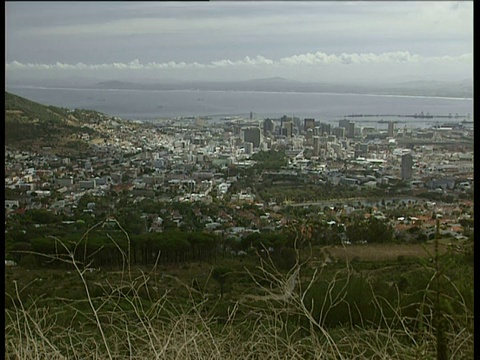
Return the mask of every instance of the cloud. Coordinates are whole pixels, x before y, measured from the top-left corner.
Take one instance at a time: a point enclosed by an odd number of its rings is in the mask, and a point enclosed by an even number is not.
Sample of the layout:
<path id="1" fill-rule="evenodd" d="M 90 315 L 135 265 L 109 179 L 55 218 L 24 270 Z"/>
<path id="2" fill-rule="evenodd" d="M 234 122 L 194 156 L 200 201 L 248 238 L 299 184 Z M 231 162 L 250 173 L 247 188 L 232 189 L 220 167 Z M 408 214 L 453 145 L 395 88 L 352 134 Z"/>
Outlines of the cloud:
<path id="1" fill-rule="evenodd" d="M 343 53 L 339 55 L 332 54 L 328 55 L 322 52 L 318 52 L 314 54 L 310 53 L 288 57 L 280 59 L 280 63 L 291 65 L 304 65 L 327 64 L 364 64 L 387 63 L 417 62 L 421 60 L 420 55 L 412 55 L 407 51 L 400 51 L 396 52 L 388 52 L 377 55 L 372 53 L 361 54 L 353 53 L 351 54 Z"/>
<path id="2" fill-rule="evenodd" d="M 422 63 L 449 64 L 456 63 L 473 64 L 473 54 L 469 53 L 455 56 L 425 57 L 405 51 L 397 51 L 378 54 L 370 53 L 356 53 L 328 54 L 321 52 L 300 54 L 273 60 L 260 55 L 253 58 L 248 56 L 240 60 L 221 59 L 207 63 L 201 63 L 195 62 L 191 63 L 170 61 L 161 63 L 150 62 L 143 64 L 137 59 L 127 63 L 121 63 L 87 64 L 83 63 L 69 64 L 58 62 L 51 64 L 23 63 L 15 61 L 6 64 L 7 71 L 23 70 L 46 71 L 54 70 L 63 71 L 75 70 L 82 71 L 113 70 L 148 70 L 171 69 L 208 69 L 281 66 L 285 67 L 306 66 L 318 66 L 341 65 L 347 66 L 353 64 L 415 64 Z"/>

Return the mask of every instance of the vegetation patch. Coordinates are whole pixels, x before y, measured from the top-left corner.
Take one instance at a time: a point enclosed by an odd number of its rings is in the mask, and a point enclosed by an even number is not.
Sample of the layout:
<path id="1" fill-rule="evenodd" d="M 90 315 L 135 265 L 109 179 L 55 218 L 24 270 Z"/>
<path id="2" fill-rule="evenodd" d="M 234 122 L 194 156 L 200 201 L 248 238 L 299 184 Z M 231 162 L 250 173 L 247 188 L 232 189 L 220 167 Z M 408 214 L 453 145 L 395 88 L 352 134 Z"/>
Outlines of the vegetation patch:
<path id="1" fill-rule="evenodd" d="M 60 358 L 144 359 L 149 358 L 236 359 L 240 358 L 301 359 L 315 358 L 336 359 L 354 356 L 364 358 L 433 358 L 438 350 L 459 359 L 473 358 L 473 264 L 465 261 L 466 254 L 440 250 L 439 239 L 422 253 L 417 245 L 400 246 L 379 244 L 347 247 L 308 246 L 308 232 L 296 232 L 302 236 L 290 238 L 291 231 L 282 241 L 271 237 L 271 243 L 279 242 L 292 251 L 292 263 L 282 262 L 282 257 L 268 251 L 261 237 L 250 237 L 246 242 L 253 252 L 242 258 L 222 256 L 220 252 L 213 256 L 202 255 L 203 244 L 195 251 L 197 259 L 177 261 L 173 251 L 168 262 L 134 265 L 118 233 L 109 239 L 113 245 L 107 253 L 124 260 L 121 264 L 95 269 L 84 255 L 85 246 L 71 247 L 57 240 L 43 246 L 58 245 L 49 250 L 51 254 L 31 253 L 47 260 L 28 269 L 21 266 L 6 269 L 5 305 L 6 357 L 19 359 Z M 189 241 L 209 241 L 192 234 Z M 439 330 L 446 347 L 439 348 Z M 428 251 L 433 249 L 432 258 L 428 258 Z"/>

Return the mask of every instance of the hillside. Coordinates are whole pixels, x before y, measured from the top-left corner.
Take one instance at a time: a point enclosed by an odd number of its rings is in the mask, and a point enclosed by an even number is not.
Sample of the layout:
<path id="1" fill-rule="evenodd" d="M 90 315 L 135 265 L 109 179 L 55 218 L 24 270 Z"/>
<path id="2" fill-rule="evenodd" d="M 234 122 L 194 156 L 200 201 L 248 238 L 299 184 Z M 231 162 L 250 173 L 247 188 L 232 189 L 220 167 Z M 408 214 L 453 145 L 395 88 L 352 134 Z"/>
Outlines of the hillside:
<path id="1" fill-rule="evenodd" d="M 23 150 L 32 150 L 37 151 L 50 146 L 54 152 L 73 153 L 84 150 L 88 147 L 87 143 L 82 139 L 82 134 L 89 134 L 89 136 L 94 136 L 98 135 L 96 131 L 90 125 L 94 120 L 103 119 L 106 115 L 90 110 L 72 110 L 45 105 L 24 98 L 5 91 L 5 143 L 7 147 Z"/>

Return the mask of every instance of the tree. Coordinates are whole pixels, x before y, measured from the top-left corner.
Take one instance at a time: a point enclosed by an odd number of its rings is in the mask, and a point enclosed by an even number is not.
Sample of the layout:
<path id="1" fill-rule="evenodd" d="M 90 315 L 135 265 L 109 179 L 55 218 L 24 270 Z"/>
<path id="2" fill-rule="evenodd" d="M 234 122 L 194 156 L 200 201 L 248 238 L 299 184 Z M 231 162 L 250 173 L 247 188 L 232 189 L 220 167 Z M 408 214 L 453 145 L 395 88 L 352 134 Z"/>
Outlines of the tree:
<path id="1" fill-rule="evenodd" d="M 370 217 L 367 223 L 368 225 L 368 236 L 370 242 L 375 242 L 382 243 L 391 242 L 393 238 L 393 230 L 391 226 L 383 221 L 375 218 L 376 217 Z"/>
<path id="2" fill-rule="evenodd" d="M 224 291 L 228 276 L 231 272 L 232 271 L 228 268 L 226 267 L 222 267 L 218 266 L 220 267 L 214 267 L 212 270 L 212 278 L 216 280 L 219 283 L 220 287 L 220 297 L 223 298 Z"/>
<path id="3" fill-rule="evenodd" d="M 60 217 L 49 211 L 41 209 L 40 210 L 34 209 L 31 210 L 28 210 L 26 214 L 30 218 L 33 223 L 46 224 L 51 224 L 59 222 L 63 219 Z"/>
<path id="4" fill-rule="evenodd" d="M 367 232 L 365 226 L 365 222 L 363 221 L 355 221 L 346 227 L 346 235 L 349 241 L 353 243 L 357 243 L 366 240 L 367 236 Z"/>
<path id="5" fill-rule="evenodd" d="M 392 241 L 393 237 L 393 230 L 391 226 L 387 223 L 374 217 L 370 217 L 369 219 L 357 219 L 350 224 L 346 229 L 346 234 L 348 239 L 353 243 L 365 241 L 372 243 L 386 243 Z"/>

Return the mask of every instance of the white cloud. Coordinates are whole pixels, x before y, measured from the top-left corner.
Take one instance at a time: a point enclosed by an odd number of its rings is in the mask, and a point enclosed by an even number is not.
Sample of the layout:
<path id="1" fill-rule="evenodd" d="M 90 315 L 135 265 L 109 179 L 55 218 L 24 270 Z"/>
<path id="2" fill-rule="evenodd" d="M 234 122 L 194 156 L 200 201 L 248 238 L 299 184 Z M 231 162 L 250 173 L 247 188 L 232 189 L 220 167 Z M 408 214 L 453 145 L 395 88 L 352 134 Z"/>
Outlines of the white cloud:
<path id="1" fill-rule="evenodd" d="M 162 63 L 150 62 L 143 65 L 138 58 L 128 63 L 92 64 L 76 63 L 78 64 L 68 64 L 57 62 L 53 64 L 42 64 L 22 63 L 15 61 L 6 64 L 7 70 L 85 70 L 140 70 L 163 69 L 196 69 L 208 68 L 213 69 L 218 68 L 286 66 L 307 66 L 334 65 L 367 64 L 430 63 L 442 64 L 443 63 L 473 63 L 473 54 L 464 54 L 456 56 L 425 57 L 405 51 L 397 51 L 395 52 L 387 52 L 379 54 L 367 53 L 356 53 L 328 54 L 321 52 L 301 54 L 282 58 L 278 60 L 269 59 L 259 55 L 253 58 L 247 56 L 241 60 L 235 60 L 223 59 L 204 64 L 196 62 L 190 63 L 172 61 Z"/>
<path id="2" fill-rule="evenodd" d="M 34 78 L 55 79 L 71 77 L 105 79 L 137 79 L 144 78 L 152 80 L 166 78 L 182 80 L 237 80 L 279 76 L 301 81 L 358 82 L 373 82 L 378 81 L 411 79 L 449 80 L 468 79 L 473 77 L 473 53 L 467 53 L 456 56 L 445 55 L 433 57 L 427 57 L 405 51 L 398 51 L 378 53 L 341 53 L 335 54 L 318 51 L 313 53 L 304 53 L 276 59 L 272 59 L 259 55 L 254 57 L 246 56 L 239 60 L 229 59 L 221 59 L 203 63 L 199 62 L 170 61 L 166 62 L 142 62 L 138 59 L 128 62 L 118 62 L 94 64 L 77 63 L 73 64 L 58 62 L 47 64 L 12 61 L 6 64 L 6 74 L 12 82 L 21 79 L 29 80 Z"/>
<path id="3" fill-rule="evenodd" d="M 351 54 L 343 53 L 339 55 L 331 54 L 329 55 L 322 52 L 318 52 L 314 54 L 309 53 L 300 55 L 296 55 L 280 59 L 280 63 L 284 64 L 293 65 L 337 64 L 364 64 L 387 63 L 397 63 L 401 62 L 412 63 L 420 61 L 422 58 L 418 55 L 412 55 L 407 51 L 400 51 L 396 52 L 388 52 L 377 55 L 372 53 L 361 54 L 353 53 Z"/>

